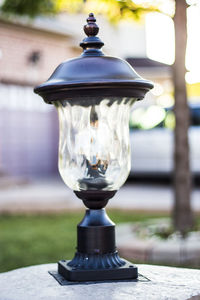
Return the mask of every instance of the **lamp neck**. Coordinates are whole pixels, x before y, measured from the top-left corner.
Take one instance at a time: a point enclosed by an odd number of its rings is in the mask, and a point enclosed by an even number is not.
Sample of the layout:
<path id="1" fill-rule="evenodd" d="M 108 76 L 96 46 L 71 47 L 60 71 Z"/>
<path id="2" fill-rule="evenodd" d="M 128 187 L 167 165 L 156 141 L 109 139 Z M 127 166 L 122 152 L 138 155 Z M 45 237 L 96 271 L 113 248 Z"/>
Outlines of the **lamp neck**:
<path id="1" fill-rule="evenodd" d="M 91 209 L 95 209 L 96 210 L 104 208 L 107 204 L 109 200 L 110 199 L 114 196 L 117 191 L 116 190 L 114 191 L 92 190 L 88 190 L 86 191 L 74 191 L 77 197 L 81 199 L 86 207 Z"/>

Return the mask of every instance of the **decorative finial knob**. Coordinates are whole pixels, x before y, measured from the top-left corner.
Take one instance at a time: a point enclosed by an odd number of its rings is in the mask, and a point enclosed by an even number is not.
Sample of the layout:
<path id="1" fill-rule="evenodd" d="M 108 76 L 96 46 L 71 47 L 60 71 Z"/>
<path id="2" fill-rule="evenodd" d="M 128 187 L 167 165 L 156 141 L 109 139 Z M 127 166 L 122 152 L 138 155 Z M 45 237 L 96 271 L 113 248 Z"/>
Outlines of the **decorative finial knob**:
<path id="1" fill-rule="evenodd" d="M 90 13 L 88 18 L 87 19 L 87 23 L 84 27 L 84 31 L 87 36 L 80 44 L 80 46 L 84 49 L 83 56 L 100 56 L 104 55 L 102 51 L 100 50 L 104 44 L 100 39 L 100 38 L 96 36 L 98 33 L 99 32 L 99 28 L 97 24 L 96 25 L 96 20 L 93 13 Z"/>
<path id="2" fill-rule="evenodd" d="M 84 31 L 85 33 L 88 37 L 91 36 L 95 36 L 97 35 L 99 31 L 99 27 L 98 26 L 95 22 L 96 22 L 96 20 L 93 13 L 90 13 L 88 18 L 87 19 L 87 23 L 84 27 Z"/>

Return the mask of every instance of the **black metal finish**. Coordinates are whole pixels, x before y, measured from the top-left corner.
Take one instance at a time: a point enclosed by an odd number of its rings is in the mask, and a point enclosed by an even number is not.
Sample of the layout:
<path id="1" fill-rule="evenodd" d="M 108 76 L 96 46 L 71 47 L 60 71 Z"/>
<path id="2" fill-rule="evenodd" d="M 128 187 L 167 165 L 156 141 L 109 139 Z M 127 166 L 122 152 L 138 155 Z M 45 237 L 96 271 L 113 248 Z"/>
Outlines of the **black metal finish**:
<path id="1" fill-rule="evenodd" d="M 74 257 L 73 260 L 68 262 L 67 265 L 75 269 L 86 270 L 95 270 L 104 269 L 117 268 L 125 265 L 125 261 L 120 258 L 117 251 L 116 252 L 104 254 L 88 254 L 86 255 L 82 253 L 77 252 Z"/>
<path id="2" fill-rule="evenodd" d="M 83 54 L 84 56 L 89 54 L 92 55 L 93 51 L 95 55 L 99 54 L 100 56 L 104 54 L 102 52 L 97 50 L 97 49 L 101 49 L 104 44 L 96 35 L 97 35 L 99 31 L 99 27 L 98 26 L 95 22 L 96 22 L 96 20 L 93 14 L 94 13 L 90 13 L 88 18 L 87 19 L 87 23 L 84 27 L 84 31 L 85 33 L 88 37 L 83 40 L 80 44 L 81 47 L 85 50 Z M 95 49 L 95 51 L 93 50 L 91 49 Z"/>
<path id="3" fill-rule="evenodd" d="M 87 209 L 84 218 L 77 227 L 77 251 L 74 257 L 71 261 L 60 261 L 58 264 L 58 273 L 68 280 L 77 281 L 103 280 L 124 279 L 136 279 L 138 275 L 137 272 L 137 268 L 130 263 L 119 257 L 116 247 L 115 238 L 115 225 L 108 217 L 104 208 L 103 208 L 111 197 L 113 197 L 116 191 L 75 191 L 75 193 L 88 207 L 92 207 L 94 209 Z"/>
<path id="4" fill-rule="evenodd" d="M 69 266 L 69 262 L 67 261 L 59 261 L 58 266 L 58 273 L 68 280 L 71 281 L 77 282 L 88 281 L 96 281 L 115 280 L 119 280 L 134 279 L 138 278 L 138 271 L 136 267 L 128 261 L 124 260 L 124 265 L 120 267 L 116 268 L 100 269 L 96 270 L 92 269 L 78 269 Z"/>
<path id="5" fill-rule="evenodd" d="M 152 82 L 146 80 L 140 77 L 128 63 L 118 58 L 104 55 L 100 48 L 103 46 L 103 42 L 96 36 L 99 30 L 92 13 L 87 20 L 88 24 L 84 26 L 84 30 L 88 37 L 86 37 L 80 45 L 84 49 L 83 53 L 80 57 L 64 62 L 58 66 L 52 75 L 46 82 L 35 88 L 35 93 L 39 94 L 48 103 L 53 103 L 54 101 L 69 100 L 74 101 L 74 98 L 79 97 L 80 103 L 81 105 L 81 98 L 88 97 L 116 97 L 131 97 L 139 100 L 144 98 L 145 95 L 153 86 Z"/>
<path id="6" fill-rule="evenodd" d="M 103 254 L 113 253 L 116 251 L 115 238 L 115 227 L 114 223 L 110 220 L 105 211 L 105 209 L 91 209 L 87 210 L 84 218 L 77 228 L 78 237 L 78 241 L 77 249 L 79 253 L 86 254 L 92 254 L 90 255 L 98 254 L 102 255 Z"/>
<path id="7" fill-rule="evenodd" d="M 51 76 L 46 82 L 35 88 L 35 93 L 39 94 L 48 103 L 53 103 L 58 104 L 54 101 L 61 101 L 64 106 L 66 100 L 71 101 L 72 105 L 92 106 L 93 104 L 98 105 L 105 97 L 109 97 L 110 101 L 123 101 L 127 100 L 130 104 L 137 100 L 143 99 L 145 95 L 153 86 L 151 82 L 141 78 L 129 64 L 123 60 L 113 57 L 105 56 L 101 50 L 103 43 L 96 35 L 99 30 L 93 14 L 90 14 L 84 29 L 87 36 L 80 45 L 83 49 L 83 54 L 79 57 L 60 64 Z M 136 279 L 138 275 L 137 268 L 130 263 L 120 258 L 116 249 L 115 240 L 115 225 L 108 217 L 104 209 L 109 199 L 113 197 L 116 191 L 104 191 L 108 185 L 103 176 L 97 180 L 93 173 L 94 181 L 89 180 L 86 178 L 80 182 L 80 188 L 88 191 L 75 191 L 75 194 L 82 199 L 85 206 L 89 208 L 84 218 L 77 228 L 77 251 L 74 257 L 71 261 L 60 261 L 58 264 L 58 272 L 68 280 L 75 281 L 113 280 L 130 279 Z"/>
<path id="8" fill-rule="evenodd" d="M 74 191 L 77 197 L 81 199 L 86 207 L 92 209 L 100 209 L 104 208 L 107 204 L 109 199 L 113 197 L 117 191 L 112 191 L 92 190 L 89 190 L 85 191 Z"/>
<path id="9" fill-rule="evenodd" d="M 112 280 L 105 280 L 101 281 L 97 280 L 85 281 L 71 281 L 67 280 L 61 275 L 56 271 L 52 270 L 53 271 L 48 271 L 49 274 L 54 277 L 57 282 L 62 286 L 77 285 L 92 285 L 103 283 L 109 283 L 109 284 L 121 282 L 146 282 L 146 283 L 150 282 L 150 279 L 138 273 L 138 277 L 135 279 L 130 278 L 130 279 L 122 279 L 116 280 L 118 279 Z M 131 267 L 133 266 L 129 265 L 130 268 L 133 268 Z M 64 262 L 68 262 L 66 261 L 61 261 Z"/>

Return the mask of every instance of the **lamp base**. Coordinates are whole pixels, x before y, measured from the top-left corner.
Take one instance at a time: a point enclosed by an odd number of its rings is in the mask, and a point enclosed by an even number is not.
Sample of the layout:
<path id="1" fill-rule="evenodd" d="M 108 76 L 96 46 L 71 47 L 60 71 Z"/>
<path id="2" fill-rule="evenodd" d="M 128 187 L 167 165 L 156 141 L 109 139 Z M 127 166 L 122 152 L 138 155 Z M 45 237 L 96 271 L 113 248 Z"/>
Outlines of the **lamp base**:
<path id="1" fill-rule="evenodd" d="M 78 197 L 82 199 L 88 208 L 84 217 L 77 227 L 77 251 L 73 259 L 70 261 L 61 260 L 58 264 L 58 273 L 69 281 L 94 281 L 117 280 L 137 279 L 138 275 L 137 268 L 131 263 L 119 257 L 115 242 L 115 225 L 108 217 L 104 208 L 109 198 L 113 197 L 116 191 L 95 191 L 85 191 L 75 192 Z"/>
<path id="2" fill-rule="evenodd" d="M 125 263 L 124 265 L 116 268 L 102 269 L 80 269 L 68 266 L 70 261 L 68 261 L 62 260 L 58 262 L 58 273 L 64 277 L 66 279 L 70 281 L 98 281 L 115 280 L 136 279 L 138 276 L 138 270 L 136 266 L 135 266 L 131 263 L 123 259 Z"/>

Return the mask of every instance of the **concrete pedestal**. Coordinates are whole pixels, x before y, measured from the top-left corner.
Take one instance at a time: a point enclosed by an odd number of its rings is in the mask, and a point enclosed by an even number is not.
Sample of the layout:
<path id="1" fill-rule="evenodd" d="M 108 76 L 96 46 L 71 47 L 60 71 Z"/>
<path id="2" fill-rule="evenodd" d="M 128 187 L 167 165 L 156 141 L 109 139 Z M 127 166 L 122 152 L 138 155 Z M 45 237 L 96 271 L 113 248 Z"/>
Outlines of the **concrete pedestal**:
<path id="1" fill-rule="evenodd" d="M 79 300 L 103 300 L 142 299 L 147 300 L 156 299 L 160 300 L 167 299 L 175 299 L 179 300 L 190 299 L 200 299 L 200 270 L 175 268 L 169 267 L 146 265 L 138 265 L 139 273 L 145 277 L 140 276 L 138 282 L 130 281 L 118 282 L 84 283 L 72 284 L 68 285 L 66 281 L 62 286 L 56 281 L 54 277 L 49 274 L 48 271 L 57 272 L 57 264 L 46 264 L 19 269 L 0 274 L 0 300 Z"/>

